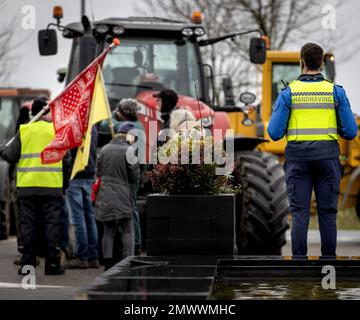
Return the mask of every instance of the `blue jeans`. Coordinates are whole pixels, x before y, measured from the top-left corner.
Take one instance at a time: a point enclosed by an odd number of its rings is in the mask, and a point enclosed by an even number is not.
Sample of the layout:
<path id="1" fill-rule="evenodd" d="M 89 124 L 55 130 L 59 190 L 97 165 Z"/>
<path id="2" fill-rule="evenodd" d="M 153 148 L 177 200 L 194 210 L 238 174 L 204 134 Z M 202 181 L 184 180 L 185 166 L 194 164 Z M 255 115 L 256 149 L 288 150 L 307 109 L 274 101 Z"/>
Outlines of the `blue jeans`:
<path id="1" fill-rule="evenodd" d="M 340 164 L 338 159 L 327 159 L 323 160 L 319 160 L 299 162 L 286 162 L 285 167 L 287 190 L 290 206 L 290 211 L 292 215 L 292 228 L 291 232 L 293 256 L 307 256 L 307 238 L 310 215 L 311 196 L 314 189 L 315 194 L 321 240 L 321 250 L 322 256 L 336 256 L 337 231 L 336 226 L 336 221 L 341 171 Z"/>
<path id="2" fill-rule="evenodd" d="M 97 247 L 98 237 L 94 211 L 91 199 L 91 195 L 93 179 L 74 179 L 70 181 L 69 186 L 66 192 L 67 199 L 72 218 L 72 221 L 75 227 L 76 247 L 76 256 L 81 260 L 93 260 L 98 259 L 98 254 Z"/>

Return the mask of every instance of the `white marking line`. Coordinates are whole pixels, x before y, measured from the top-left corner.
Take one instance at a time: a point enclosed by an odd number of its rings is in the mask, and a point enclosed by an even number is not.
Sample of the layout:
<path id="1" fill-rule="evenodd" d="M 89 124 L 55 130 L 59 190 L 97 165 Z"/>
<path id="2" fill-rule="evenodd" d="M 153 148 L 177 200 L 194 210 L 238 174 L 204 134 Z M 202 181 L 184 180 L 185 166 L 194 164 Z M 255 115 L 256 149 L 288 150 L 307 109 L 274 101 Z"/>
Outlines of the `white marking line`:
<path id="1" fill-rule="evenodd" d="M 13 283 L 0 282 L 0 288 L 23 288 L 22 285 L 23 284 Z M 36 288 L 50 288 L 57 289 L 68 288 L 72 288 L 69 286 L 64 286 L 46 285 L 36 285 Z"/>
<path id="2" fill-rule="evenodd" d="M 0 245 L 3 244 L 11 243 L 15 243 L 17 241 L 16 237 L 11 237 L 5 240 L 1 240 L 0 242 Z"/>

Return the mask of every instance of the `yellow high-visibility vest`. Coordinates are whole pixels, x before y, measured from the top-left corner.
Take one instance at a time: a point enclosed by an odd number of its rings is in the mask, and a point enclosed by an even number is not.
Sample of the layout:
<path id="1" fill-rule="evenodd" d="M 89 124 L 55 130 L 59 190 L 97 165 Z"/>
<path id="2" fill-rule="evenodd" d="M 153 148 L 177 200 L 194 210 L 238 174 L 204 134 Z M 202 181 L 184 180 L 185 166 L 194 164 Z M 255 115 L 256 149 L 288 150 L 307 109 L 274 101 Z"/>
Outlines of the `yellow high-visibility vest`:
<path id="1" fill-rule="evenodd" d="M 292 101 L 290 118 L 288 123 L 287 132 L 287 141 L 306 141 L 329 140 L 338 140 L 338 133 L 335 106 L 333 92 L 334 84 L 325 80 L 317 82 L 303 81 L 296 80 L 289 84 L 292 95 Z"/>
<path id="2" fill-rule="evenodd" d="M 17 164 L 17 172 L 16 183 L 17 187 L 35 187 L 58 188 L 62 188 L 63 184 L 63 180 L 62 161 L 51 164 L 41 164 L 41 153 L 47 145 L 51 142 L 55 135 L 53 125 L 50 123 L 43 121 L 38 121 L 33 123 L 20 126 L 21 154 L 20 160 Z"/>

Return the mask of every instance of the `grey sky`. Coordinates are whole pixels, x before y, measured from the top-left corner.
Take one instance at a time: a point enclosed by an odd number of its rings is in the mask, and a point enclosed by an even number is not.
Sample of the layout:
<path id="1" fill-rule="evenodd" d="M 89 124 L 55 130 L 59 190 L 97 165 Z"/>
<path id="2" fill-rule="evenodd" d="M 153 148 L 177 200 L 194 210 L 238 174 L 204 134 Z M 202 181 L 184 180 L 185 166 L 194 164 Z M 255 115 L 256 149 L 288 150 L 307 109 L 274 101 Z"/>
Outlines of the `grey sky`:
<path id="1" fill-rule="evenodd" d="M 36 11 L 36 30 L 24 30 L 19 22 L 14 40 L 14 44 L 22 42 L 19 46 L 16 53 L 20 58 L 15 73 L 7 83 L 0 83 L 0 85 L 22 86 L 33 87 L 50 88 L 52 92 L 52 98 L 63 89 L 63 84 L 59 84 L 57 80 L 56 69 L 67 66 L 70 50 L 71 41 L 64 39 L 58 33 L 58 46 L 59 50 L 57 56 L 41 57 L 38 52 L 37 41 L 37 31 L 46 27 L 47 23 L 53 22 L 52 15 L 52 7 L 55 5 L 62 5 L 64 12 L 63 24 L 79 20 L 80 16 L 80 0 L 60 0 L 56 1 L 42 0 L 17 0 L 15 1 L 9 1 L 5 9 L 0 12 L 0 26 L 8 21 L 12 17 L 16 15 L 22 18 L 22 8 L 27 5 L 32 5 Z M 358 76 L 358 71 L 360 63 L 360 52 L 356 51 L 353 56 L 345 61 L 341 61 L 341 56 L 345 53 L 343 48 L 334 48 L 334 52 L 337 59 L 337 83 L 345 87 L 351 102 L 353 110 L 360 114 L 360 92 Z M 87 0 L 87 13 L 91 18 L 92 12 L 90 3 L 92 2 L 94 10 L 95 19 L 99 19 L 114 16 L 123 16 L 138 15 L 135 8 L 136 4 L 141 2 L 141 0 Z M 352 0 L 345 0 L 341 3 L 345 3 L 341 9 L 337 11 L 336 19 L 336 23 L 339 29 L 350 35 L 354 34 L 354 41 L 360 43 L 359 39 L 355 39 L 359 34 L 360 26 L 357 15 L 360 10 L 360 1 Z M 321 27 L 321 12 L 319 12 L 319 27 Z M 322 3 L 327 4 L 333 1 L 323 1 Z M 311 40 L 311 34 L 308 39 Z"/>
<path id="2" fill-rule="evenodd" d="M 58 33 L 58 55 L 44 57 L 39 55 L 37 44 L 37 30 L 46 28 L 47 24 L 55 21 L 52 17 L 52 8 L 56 5 L 62 5 L 64 13 L 63 24 L 80 20 L 80 0 L 60 0 L 56 1 L 40 0 L 18 0 L 14 1 L 8 1 L 7 8 L 0 13 L 0 24 L 5 23 L 11 17 L 15 15 L 23 16 L 22 9 L 25 6 L 30 5 L 35 8 L 36 16 L 36 30 L 24 30 L 19 22 L 18 28 L 13 42 L 18 43 L 24 39 L 27 39 L 23 44 L 18 47 L 16 54 L 20 56 L 20 60 L 15 73 L 7 84 L 14 86 L 25 86 L 46 88 L 50 88 L 52 93 L 52 98 L 61 91 L 64 85 L 57 82 L 56 70 L 61 67 L 66 67 L 68 62 L 71 46 L 71 40 L 65 39 Z M 99 19 L 111 16 L 128 16 L 134 14 L 133 5 L 131 0 L 92 0 L 95 15 L 95 19 Z M 92 17 L 91 10 L 90 1 L 87 0 L 87 13 Z"/>

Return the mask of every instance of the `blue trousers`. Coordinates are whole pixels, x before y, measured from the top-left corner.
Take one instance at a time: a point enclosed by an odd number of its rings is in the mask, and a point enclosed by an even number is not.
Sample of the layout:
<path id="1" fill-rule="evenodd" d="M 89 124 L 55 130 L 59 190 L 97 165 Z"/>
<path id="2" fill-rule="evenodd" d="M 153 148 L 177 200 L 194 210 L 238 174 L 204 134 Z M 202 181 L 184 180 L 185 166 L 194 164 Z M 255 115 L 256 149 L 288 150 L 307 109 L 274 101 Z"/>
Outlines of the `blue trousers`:
<path id="1" fill-rule="evenodd" d="M 74 179 L 70 181 L 69 186 L 66 192 L 66 195 L 73 223 L 75 227 L 76 247 L 76 256 L 82 260 L 93 260 L 98 259 L 97 243 L 98 241 L 97 229 L 96 225 L 95 216 L 91 200 L 91 195 L 93 179 Z"/>
<path id="2" fill-rule="evenodd" d="M 286 162 L 284 167 L 286 175 L 287 192 L 292 216 L 292 227 L 291 231 L 292 245 L 292 252 L 293 256 L 307 256 L 307 238 L 310 216 L 311 196 L 314 189 L 316 200 L 321 241 L 321 250 L 322 256 L 336 256 L 336 240 L 337 236 L 336 221 L 341 171 L 340 164 L 338 159 L 328 159 L 324 160 L 319 160 L 296 162 Z"/>

